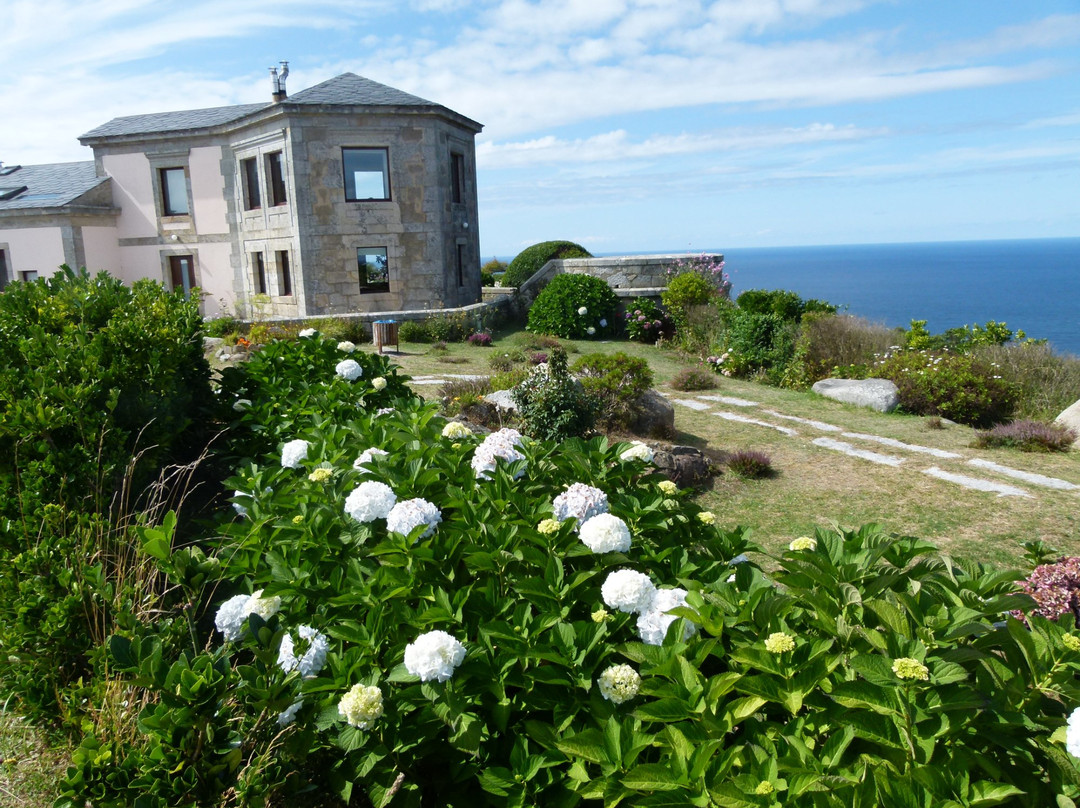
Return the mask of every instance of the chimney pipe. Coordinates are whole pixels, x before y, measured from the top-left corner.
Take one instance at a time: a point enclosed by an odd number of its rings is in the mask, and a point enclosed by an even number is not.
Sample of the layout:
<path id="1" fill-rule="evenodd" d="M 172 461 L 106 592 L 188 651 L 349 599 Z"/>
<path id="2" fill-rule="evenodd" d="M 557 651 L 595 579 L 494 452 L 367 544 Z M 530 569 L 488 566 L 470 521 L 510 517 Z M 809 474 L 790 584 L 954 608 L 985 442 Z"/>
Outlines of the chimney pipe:
<path id="1" fill-rule="evenodd" d="M 272 82 L 272 98 L 274 102 L 282 102 L 287 96 L 285 81 L 289 74 L 288 61 L 280 61 L 280 75 L 277 68 L 273 67 L 269 68 Z"/>

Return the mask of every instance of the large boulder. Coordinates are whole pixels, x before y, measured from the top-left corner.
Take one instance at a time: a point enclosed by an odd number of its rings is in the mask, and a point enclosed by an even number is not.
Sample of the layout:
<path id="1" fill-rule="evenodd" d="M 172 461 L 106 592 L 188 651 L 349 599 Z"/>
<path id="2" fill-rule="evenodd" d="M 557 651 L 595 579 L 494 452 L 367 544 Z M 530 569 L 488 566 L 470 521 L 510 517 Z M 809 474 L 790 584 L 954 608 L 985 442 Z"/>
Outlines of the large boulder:
<path id="1" fill-rule="evenodd" d="M 1055 419 L 1055 423 L 1062 425 L 1072 430 L 1079 436 L 1080 436 L 1080 400 L 1079 400 L 1067 408 Z M 1080 447 L 1080 437 L 1074 442 L 1074 446 Z"/>
<path id="2" fill-rule="evenodd" d="M 673 405 L 664 397 L 654 390 L 647 390 L 634 405 L 634 413 L 627 427 L 633 434 L 648 437 L 666 438 L 674 435 L 674 425 L 675 413 Z"/>
<path id="3" fill-rule="evenodd" d="M 681 487 L 689 487 L 702 488 L 707 487 L 713 475 L 713 470 L 708 458 L 698 449 L 686 446 L 672 446 L 666 449 L 657 449 L 654 453 L 653 464 L 657 470 Z"/>
<path id="4" fill-rule="evenodd" d="M 812 390 L 822 396 L 846 403 L 870 408 L 885 413 L 894 411 L 899 403 L 898 389 L 894 383 L 885 379 L 865 379 L 859 380 L 830 378 L 819 381 L 813 385 Z"/>

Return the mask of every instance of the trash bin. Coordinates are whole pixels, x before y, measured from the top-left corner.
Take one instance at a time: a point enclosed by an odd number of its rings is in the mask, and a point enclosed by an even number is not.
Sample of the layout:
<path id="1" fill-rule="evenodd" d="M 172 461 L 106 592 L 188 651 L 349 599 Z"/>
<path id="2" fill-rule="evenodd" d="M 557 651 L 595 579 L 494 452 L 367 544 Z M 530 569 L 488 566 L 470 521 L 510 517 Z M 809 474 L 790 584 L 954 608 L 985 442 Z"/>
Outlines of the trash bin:
<path id="1" fill-rule="evenodd" d="M 399 350 L 398 337 L 398 322 L 394 320 L 380 320 L 373 322 L 373 341 L 378 353 L 382 353 L 385 346 L 393 344 L 396 350 Z"/>

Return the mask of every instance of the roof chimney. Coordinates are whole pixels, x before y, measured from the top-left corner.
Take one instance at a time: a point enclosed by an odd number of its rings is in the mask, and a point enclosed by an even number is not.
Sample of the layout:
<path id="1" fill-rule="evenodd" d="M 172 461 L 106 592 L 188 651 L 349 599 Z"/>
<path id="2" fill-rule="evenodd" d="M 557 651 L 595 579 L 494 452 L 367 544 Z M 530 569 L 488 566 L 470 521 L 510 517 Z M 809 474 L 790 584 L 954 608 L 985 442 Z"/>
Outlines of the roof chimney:
<path id="1" fill-rule="evenodd" d="M 288 61 L 280 61 L 280 75 L 277 68 L 273 67 L 269 68 L 272 82 L 272 98 L 274 102 L 282 102 L 287 96 L 285 81 L 289 74 Z"/>

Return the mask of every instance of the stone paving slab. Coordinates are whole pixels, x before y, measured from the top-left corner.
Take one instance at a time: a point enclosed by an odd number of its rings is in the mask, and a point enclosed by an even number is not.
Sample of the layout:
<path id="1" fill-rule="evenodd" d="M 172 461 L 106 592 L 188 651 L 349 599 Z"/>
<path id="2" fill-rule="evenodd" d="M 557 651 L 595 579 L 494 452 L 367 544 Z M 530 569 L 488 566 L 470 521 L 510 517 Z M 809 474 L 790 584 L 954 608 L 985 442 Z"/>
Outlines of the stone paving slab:
<path id="1" fill-rule="evenodd" d="M 998 494 L 999 497 L 1008 496 L 1027 498 L 1032 498 L 1032 495 L 1025 491 L 1016 487 L 978 478 L 947 472 L 935 466 L 928 469 L 924 469 L 923 473 L 936 478 L 958 484 L 964 487 Z"/>
<path id="2" fill-rule="evenodd" d="M 674 398 L 670 400 L 675 403 L 693 410 L 700 411 L 709 410 L 710 405 L 691 399 L 676 399 Z"/>
<path id="3" fill-rule="evenodd" d="M 924 446 L 909 444 L 894 439 L 861 433 L 843 432 L 841 436 L 875 442 L 891 447 L 913 452 L 927 454 L 944 459 L 953 459 L 962 458 L 962 455 L 952 452 Z"/>
<path id="4" fill-rule="evenodd" d="M 810 426 L 821 431 L 834 432 L 840 432 L 843 428 L 831 424 L 801 417 L 788 415 L 771 410 L 763 410 L 763 412 L 772 416 L 782 419 L 796 422 Z"/>
<path id="5" fill-rule="evenodd" d="M 974 458 L 967 461 L 969 464 L 1036 485 L 1057 490 L 1080 490 L 1080 486 L 1060 479 L 1027 472 L 1000 465 L 990 461 L 978 458 Z"/>
<path id="6" fill-rule="evenodd" d="M 815 445 L 841 452 L 846 455 L 862 459 L 879 464 L 897 467 L 905 462 L 902 458 L 861 449 L 857 448 L 851 444 L 829 438 L 821 437 L 810 441 Z"/>
<path id="7" fill-rule="evenodd" d="M 727 396 L 715 395 L 700 395 L 696 397 L 701 400 L 722 403 L 730 406 L 747 407 L 754 407 L 759 405 L 759 402 L 752 401 L 740 398 Z"/>
<path id="8" fill-rule="evenodd" d="M 796 430 L 729 412 L 721 411 L 711 413 L 714 415 L 731 421 L 764 427 L 773 429 L 790 436 L 799 436 Z"/>

